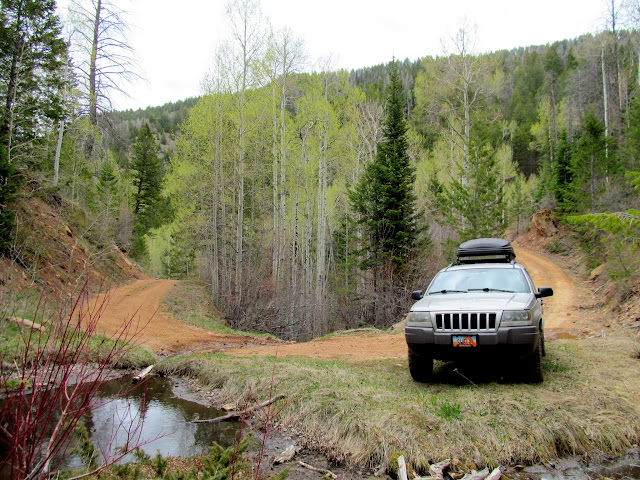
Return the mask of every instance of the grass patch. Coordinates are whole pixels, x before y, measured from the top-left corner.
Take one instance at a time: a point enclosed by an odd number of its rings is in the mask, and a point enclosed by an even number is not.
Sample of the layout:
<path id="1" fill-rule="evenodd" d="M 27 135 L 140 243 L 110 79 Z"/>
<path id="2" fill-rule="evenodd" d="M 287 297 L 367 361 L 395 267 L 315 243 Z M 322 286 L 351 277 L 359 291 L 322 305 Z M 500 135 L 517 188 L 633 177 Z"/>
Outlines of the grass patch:
<path id="1" fill-rule="evenodd" d="M 462 420 L 461 407 L 460 403 L 454 402 L 450 402 L 446 399 L 439 399 L 437 395 L 433 395 L 430 400 L 430 402 L 435 411 L 436 415 L 446 420 Z"/>
<path id="2" fill-rule="evenodd" d="M 190 281 L 181 281 L 169 291 L 164 300 L 163 305 L 164 310 L 171 314 L 180 321 L 222 334 L 239 334 L 261 336 L 270 336 L 268 334 L 235 330 L 228 326 L 221 313 L 217 311 L 211 303 L 205 286 L 199 283 Z"/>
<path id="3" fill-rule="evenodd" d="M 320 448 L 333 460 L 355 467 L 375 468 L 389 463 L 393 452 L 402 452 L 415 469 L 421 471 L 429 464 L 448 458 L 457 458 L 489 466 L 539 462 L 567 454 L 581 454 L 595 450 L 619 454 L 640 440 L 640 410 L 637 405 L 640 389 L 636 363 L 629 360 L 634 348 L 632 341 L 610 337 L 606 339 L 573 340 L 569 343 L 551 342 L 547 345 L 546 378 L 542 384 L 501 383 L 499 376 L 470 384 L 444 365 L 436 370 L 434 384 L 419 384 L 411 381 L 405 361 L 387 360 L 351 364 L 345 362 L 295 358 L 248 358 L 209 354 L 162 360 L 158 368 L 163 372 L 189 375 L 216 392 L 218 402 L 255 403 L 280 392 L 288 396 L 277 421 L 304 433 L 308 445 Z"/>

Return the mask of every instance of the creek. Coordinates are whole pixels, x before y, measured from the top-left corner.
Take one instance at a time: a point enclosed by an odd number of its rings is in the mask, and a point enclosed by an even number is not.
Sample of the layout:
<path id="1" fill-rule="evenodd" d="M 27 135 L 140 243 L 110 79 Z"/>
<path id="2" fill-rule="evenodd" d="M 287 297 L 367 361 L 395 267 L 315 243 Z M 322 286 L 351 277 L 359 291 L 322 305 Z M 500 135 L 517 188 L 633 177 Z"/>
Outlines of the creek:
<path id="1" fill-rule="evenodd" d="M 236 442 L 240 426 L 237 422 L 224 422 L 212 424 L 202 423 L 192 423 L 193 420 L 213 418 L 227 413 L 187 399 L 189 395 L 188 387 L 172 379 L 152 376 L 134 388 L 126 395 L 121 394 L 132 388 L 131 376 L 126 376 L 104 382 L 99 390 L 97 406 L 84 418 L 84 423 L 90 434 L 92 442 L 98 452 L 124 445 L 132 423 L 136 424 L 138 417 L 143 421 L 134 433 L 134 443 L 141 443 L 144 451 L 153 457 L 158 451 L 164 456 L 193 456 L 207 453 L 209 447 L 214 441 L 226 448 Z M 60 469 L 69 469 L 78 468 L 84 465 L 79 453 L 72 453 L 53 462 Z M 0 480 L 9 480 L 8 467 L 0 471 Z M 128 455 L 118 463 L 133 461 L 133 455 Z"/>

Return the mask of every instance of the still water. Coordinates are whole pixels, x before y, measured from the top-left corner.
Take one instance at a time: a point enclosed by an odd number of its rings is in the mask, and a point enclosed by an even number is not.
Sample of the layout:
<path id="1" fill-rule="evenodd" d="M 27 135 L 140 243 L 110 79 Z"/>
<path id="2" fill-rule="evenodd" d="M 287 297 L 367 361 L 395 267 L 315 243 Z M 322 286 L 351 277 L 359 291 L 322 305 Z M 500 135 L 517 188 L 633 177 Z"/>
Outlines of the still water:
<path id="1" fill-rule="evenodd" d="M 214 441 L 227 448 L 236 442 L 239 429 L 238 422 L 224 422 L 212 424 L 194 424 L 193 420 L 218 417 L 227 413 L 179 397 L 176 393 L 176 389 L 186 390 L 170 379 L 153 376 L 135 388 L 124 397 L 121 392 L 125 392 L 132 387 L 130 375 L 103 383 L 98 394 L 98 405 L 84 418 L 84 424 L 90 433 L 97 452 L 107 452 L 123 445 L 127 442 L 128 433 L 140 418 L 142 422 L 133 433 L 132 443 L 145 443 L 141 448 L 152 457 L 159 451 L 163 456 L 192 456 L 207 453 L 209 447 Z M 54 463 L 61 469 L 78 468 L 82 466 L 82 458 L 77 454 L 72 453 Z M 7 469 L 0 473 L 0 480 L 9 479 Z M 133 457 L 129 455 L 119 463 L 133 461 Z"/>

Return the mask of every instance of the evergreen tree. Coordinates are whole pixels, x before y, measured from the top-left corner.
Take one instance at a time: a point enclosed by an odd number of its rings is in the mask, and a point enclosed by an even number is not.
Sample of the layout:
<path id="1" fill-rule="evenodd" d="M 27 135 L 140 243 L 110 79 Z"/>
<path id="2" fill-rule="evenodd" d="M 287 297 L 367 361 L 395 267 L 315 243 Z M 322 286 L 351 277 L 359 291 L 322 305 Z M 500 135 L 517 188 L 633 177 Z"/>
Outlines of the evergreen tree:
<path id="1" fill-rule="evenodd" d="M 134 155 L 134 160 L 132 164 L 134 189 L 133 208 L 136 221 L 133 234 L 131 255 L 135 258 L 143 258 L 146 254 L 144 237 L 150 229 L 159 226 L 163 220 L 163 215 L 166 211 L 161 196 L 161 192 L 164 173 L 158 147 L 148 124 L 144 124 L 133 145 Z"/>
<path id="2" fill-rule="evenodd" d="M 66 53 L 66 43 L 60 38 L 61 27 L 55 13 L 55 0 L 3 0 L 0 4 L 0 215 L 0 253 L 6 251 L 12 242 L 10 237 L 14 222 L 14 214 L 8 206 L 16 197 L 19 181 L 14 159 L 19 158 L 15 153 L 29 149 L 47 127 L 60 118 L 64 114 L 60 90 L 66 84 L 61 69 Z M 34 158 L 25 156 L 31 163 Z"/>
<path id="3" fill-rule="evenodd" d="M 598 180 L 604 175 L 608 175 L 613 173 L 612 166 L 614 162 L 610 159 L 614 156 L 612 152 L 607 150 L 607 140 L 605 136 L 605 128 L 601 120 L 590 110 L 583 119 L 582 124 L 582 128 L 580 136 L 573 152 L 572 160 L 575 177 L 574 181 L 578 182 L 576 186 L 588 189 L 589 205 L 592 209 L 595 205 L 596 190 L 598 186 Z"/>
<path id="4" fill-rule="evenodd" d="M 0 113 L 0 141 L 7 149 L 5 153 L 8 162 L 15 156 L 14 150 L 19 146 L 27 147 L 50 125 L 64 115 L 63 99 L 60 93 L 66 84 L 63 67 L 66 56 L 67 44 L 61 37 L 61 27 L 55 12 L 55 0 L 3 0 L 0 5 L 0 99 L 2 106 Z"/>
<path id="5" fill-rule="evenodd" d="M 572 145 L 568 142 L 566 132 L 564 129 L 560 134 L 557 148 L 556 157 L 553 167 L 553 191 L 558 208 L 564 211 L 570 211 L 572 208 L 573 187 L 572 189 L 573 171 L 571 162 L 572 152 Z"/>
<path id="6" fill-rule="evenodd" d="M 458 234 L 460 242 L 475 238 L 503 236 L 505 227 L 505 210 L 506 206 L 503 189 L 493 153 L 484 150 L 477 153 L 473 158 L 465 181 L 461 180 L 452 180 L 449 189 L 445 189 L 440 198 L 440 207 L 446 224 L 450 225 Z"/>
<path id="7" fill-rule="evenodd" d="M 367 165 L 365 170 L 354 190 L 349 193 L 353 210 L 358 214 L 358 221 L 362 226 L 368 238 L 368 243 L 365 247 L 369 254 L 368 260 L 374 264 L 380 263 L 389 258 L 398 268 L 406 262 L 416 247 L 418 231 L 416 220 L 415 196 L 413 192 L 415 173 L 408 154 L 407 125 L 404 115 L 404 95 L 395 60 L 391 65 L 387 99 L 387 115 L 383 128 L 383 141 L 379 143 L 375 160 Z"/>
<path id="8" fill-rule="evenodd" d="M 19 185 L 14 165 L 8 161 L 6 153 L 6 147 L 0 144 L 0 255 L 5 252 L 11 247 L 11 234 L 15 221 L 15 213 L 9 208 L 9 204 L 16 199 L 16 191 Z"/>
<path id="9" fill-rule="evenodd" d="M 147 230 L 157 225 L 158 220 L 155 209 L 160 201 L 163 176 L 163 166 L 159 154 L 159 148 L 147 123 L 141 129 L 133 145 L 134 155 L 134 160 L 131 167 L 134 172 L 133 178 L 135 191 L 134 196 L 134 214 Z"/>

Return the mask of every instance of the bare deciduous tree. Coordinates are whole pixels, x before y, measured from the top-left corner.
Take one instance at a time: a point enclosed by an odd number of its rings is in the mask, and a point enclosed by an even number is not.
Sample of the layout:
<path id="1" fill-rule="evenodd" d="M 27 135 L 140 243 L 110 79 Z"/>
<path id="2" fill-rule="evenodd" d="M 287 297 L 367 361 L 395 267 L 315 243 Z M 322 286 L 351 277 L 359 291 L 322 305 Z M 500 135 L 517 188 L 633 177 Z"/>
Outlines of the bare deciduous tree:
<path id="1" fill-rule="evenodd" d="M 116 91 L 127 95 L 123 85 L 142 77 L 134 57 L 134 48 L 127 42 L 128 26 L 126 19 L 126 13 L 111 0 L 72 0 L 70 6 L 70 20 L 73 30 L 73 56 L 76 60 L 81 82 L 80 86 L 86 98 L 86 106 L 91 125 L 97 125 L 99 112 L 109 111 L 112 107 L 112 96 Z"/>

